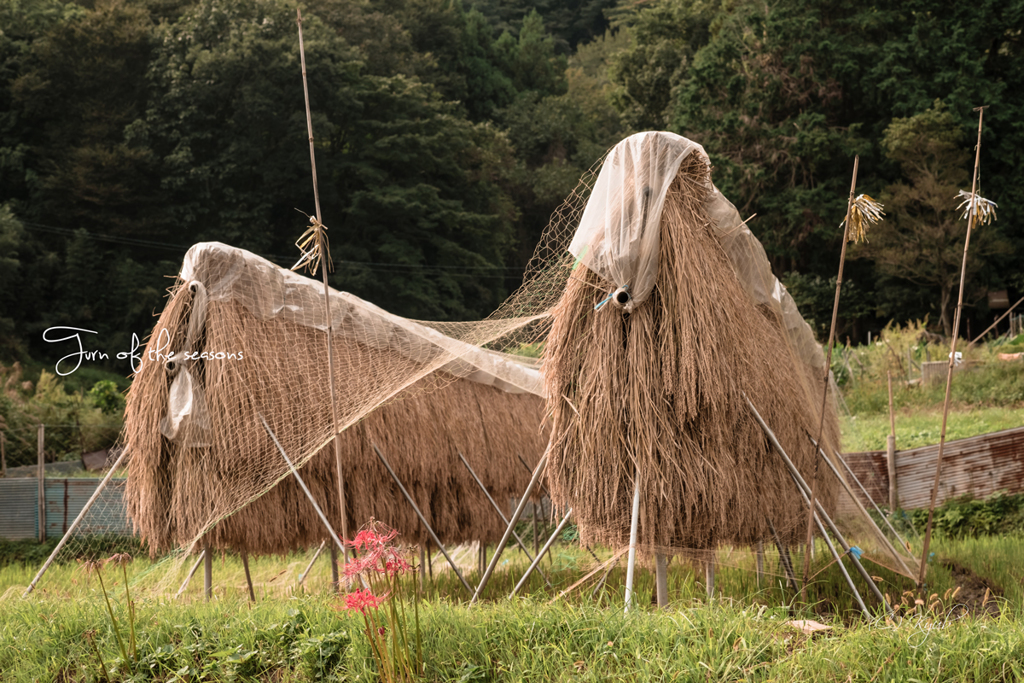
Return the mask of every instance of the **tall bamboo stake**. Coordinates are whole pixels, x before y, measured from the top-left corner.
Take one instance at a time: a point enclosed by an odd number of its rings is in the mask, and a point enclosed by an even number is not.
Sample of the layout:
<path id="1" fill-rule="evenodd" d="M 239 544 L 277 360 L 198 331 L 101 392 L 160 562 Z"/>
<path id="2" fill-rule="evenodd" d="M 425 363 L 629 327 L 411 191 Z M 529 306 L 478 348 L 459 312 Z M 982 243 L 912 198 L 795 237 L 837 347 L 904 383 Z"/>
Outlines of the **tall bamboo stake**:
<path id="1" fill-rule="evenodd" d="M 975 109 L 979 114 L 978 134 L 971 195 L 972 206 L 968 213 L 968 227 L 966 235 L 961 271 L 960 284 L 957 307 L 955 313 L 944 400 L 938 452 L 924 540 L 918 582 L 920 588 L 924 589 L 933 519 L 940 480 L 942 460 L 943 458 L 952 380 L 965 285 L 967 257 L 971 233 L 975 223 L 977 191 L 977 182 L 980 163 L 980 153 L 984 106 Z"/>
<path id="2" fill-rule="evenodd" d="M 333 323 L 331 314 L 328 278 L 328 269 L 329 253 L 321 253 L 320 267 L 324 290 L 325 320 L 327 331 L 327 346 L 329 385 L 334 433 L 334 448 L 341 520 L 341 538 L 347 538 L 347 512 L 342 465 L 340 434 L 334 375 L 333 350 Z M 308 90 L 306 66 L 305 62 L 301 12 L 297 8 L 297 20 L 300 49 L 300 55 L 310 155 L 316 217 L 316 221 L 322 229 L 322 217 L 319 200 L 315 160 L 314 139 Z M 347 550 L 343 545 L 342 550 L 343 561 L 347 562 Z M 336 591 L 340 587 L 336 582 Z"/>
<path id="3" fill-rule="evenodd" d="M 850 231 L 850 221 L 856 187 L 859 164 L 859 154 L 855 158 L 841 249 L 840 261 L 832 314 L 829 338 L 827 346 L 819 427 L 816 442 L 821 443 L 828 393 L 830 386 L 831 358 L 834 341 L 847 244 Z M 810 492 L 810 498 L 806 526 L 806 543 L 807 551 L 804 555 L 803 586 L 801 590 L 801 601 L 806 602 L 806 588 L 809 577 L 814 528 L 814 515 L 818 477 L 818 460 L 815 456 Z"/>

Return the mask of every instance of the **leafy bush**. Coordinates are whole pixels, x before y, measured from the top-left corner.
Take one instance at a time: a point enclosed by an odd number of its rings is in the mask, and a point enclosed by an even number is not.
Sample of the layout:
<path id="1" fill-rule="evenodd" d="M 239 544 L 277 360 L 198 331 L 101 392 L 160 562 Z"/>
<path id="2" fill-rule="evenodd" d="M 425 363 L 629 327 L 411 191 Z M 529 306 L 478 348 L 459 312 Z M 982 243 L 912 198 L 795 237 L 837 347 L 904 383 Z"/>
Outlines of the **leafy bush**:
<path id="1" fill-rule="evenodd" d="M 17 363 L 8 367 L 0 365 L 0 427 L 5 435 L 7 464 L 11 467 L 37 463 L 37 425 L 46 424 L 45 437 L 46 460 L 50 462 L 78 458 L 82 453 L 108 448 L 114 444 L 120 432 L 123 419 L 124 399 L 114 382 L 101 380 L 87 393 L 82 390 L 69 393 L 64 382 L 55 375 L 43 370 L 35 383 L 24 379 L 21 366 Z"/>
<path id="2" fill-rule="evenodd" d="M 1024 494 L 1010 495 L 1000 492 L 981 501 L 964 497 L 948 501 L 934 512 L 933 527 L 936 534 L 952 538 L 975 538 L 987 535 L 1018 533 L 1024 532 Z M 917 528 L 923 530 L 927 522 L 928 509 L 918 509 L 911 512 L 914 524 Z"/>

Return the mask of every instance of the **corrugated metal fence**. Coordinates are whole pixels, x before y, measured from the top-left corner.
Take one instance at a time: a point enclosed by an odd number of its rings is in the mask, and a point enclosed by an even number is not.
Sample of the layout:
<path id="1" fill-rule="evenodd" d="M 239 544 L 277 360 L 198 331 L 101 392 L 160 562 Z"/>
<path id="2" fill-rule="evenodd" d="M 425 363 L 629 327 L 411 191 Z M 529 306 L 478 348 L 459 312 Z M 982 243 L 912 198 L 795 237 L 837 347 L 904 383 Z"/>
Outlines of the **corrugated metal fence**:
<path id="1" fill-rule="evenodd" d="M 39 538 L 38 480 L 34 478 L 0 479 L 0 537 L 10 540 L 35 539 Z M 45 483 L 46 538 L 61 538 L 81 511 L 100 483 L 101 479 L 72 478 L 68 479 L 47 479 Z M 131 531 L 123 498 L 124 478 L 111 478 L 79 528 L 78 533 L 89 535 L 106 534 L 130 535 Z"/>
<path id="2" fill-rule="evenodd" d="M 947 442 L 945 446 L 937 506 L 947 500 L 967 495 L 980 499 L 999 491 L 1015 494 L 1024 492 L 1024 426 L 961 440 Z M 896 484 L 900 507 L 907 509 L 923 508 L 929 506 L 938 452 L 938 444 L 919 448 L 897 451 L 895 455 Z M 885 450 L 845 454 L 846 461 L 878 506 L 887 505 L 889 481 Z M 858 490 L 862 503 L 868 505 Z"/>

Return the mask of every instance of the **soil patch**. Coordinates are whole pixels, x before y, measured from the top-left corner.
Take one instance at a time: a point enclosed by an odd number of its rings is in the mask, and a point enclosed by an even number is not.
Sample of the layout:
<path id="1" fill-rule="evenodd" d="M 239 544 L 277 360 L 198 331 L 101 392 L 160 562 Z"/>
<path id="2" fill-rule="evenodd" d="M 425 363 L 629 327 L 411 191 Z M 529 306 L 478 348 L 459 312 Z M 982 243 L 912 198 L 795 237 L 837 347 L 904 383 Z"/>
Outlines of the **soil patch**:
<path id="1" fill-rule="evenodd" d="M 998 585 L 974 573 L 970 569 L 949 560 L 943 560 L 943 565 L 950 570 L 953 581 L 961 589 L 957 595 L 955 604 L 951 606 L 950 610 L 963 610 L 967 613 L 974 615 L 986 614 L 995 617 L 1000 615 L 998 601 L 992 599 L 1002 597 L 1004 591 Z"/>

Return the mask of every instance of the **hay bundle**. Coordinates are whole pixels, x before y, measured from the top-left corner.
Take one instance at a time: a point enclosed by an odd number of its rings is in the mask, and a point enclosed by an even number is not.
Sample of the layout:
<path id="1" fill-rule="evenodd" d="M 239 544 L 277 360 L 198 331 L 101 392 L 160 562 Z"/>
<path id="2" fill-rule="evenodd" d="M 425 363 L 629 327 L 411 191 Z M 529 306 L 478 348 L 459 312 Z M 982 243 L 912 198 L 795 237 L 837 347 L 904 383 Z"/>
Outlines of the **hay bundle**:
<path id="1" fill-rule="evenodd" d="M 336 530 L 341 528 L 326 368 L 324 331 L 316 328 L 317 284 L 247 253 L 217 245 L 199 245 L 191 251 L 179 282 L 149 341 L 128 397 L 124 438 L 131 455 L 126 493 L 130 517 L 153 553 L 190 544 L 205 532 L 203 543 L 255 553 L 275 553 L 305 547 L 326 537 L 326 532 L 257 417 L 264 416 L 292 459 L 303 465 L 301 474 Z M 423 542 L 429 537 L 370 446 L 379 446 L 443 543 L 499 539 L 505 528 L 459 459 L 462 452 L 499 504 L 522 491 L 530 476 L 517 457 L 535 464 L 548 441 L 541 429 L 543 400 L 515 385 L 540 390 L 536 371 L 498 354 L 463 347 L 434 331 L 389 315 L 347 294 L 334 293 L 335 375 L 343 418 L 342 451 L 349 529 L 357 529 L 373 517 L 399 530 L 406 542 Z"/>
<path id="2" fill-rule="evenodd" d="M 548 474 L 554 501 L 574 508 L 583 541 L 619 546 L 627 542 L 634 481 L 639 475 L 642 494 L 639 540 L 647 548 L 708 550 L 723 542 L 746 544 L 770 538 L 769 521 L 790 543 L 799 541 L 805 516 L 791 477 L 748 411 L 743 395 L 750 397 L 805 476 L 814 465 L 806 432 L 817 432 L 818 416 L 813 396 L 821 396 L 821 386 L 791 340 L 781 308 L 757 300 L 756 291 L 773 291 L 769 283 L 742 279 L 744 263 L 758 260 L 733 238 L 727 245 L 709 212 L 716 210 L 706 157 L 701 149 L 687 155 L 669 181 L 658 229 L 656 275 L 646 299 L 626 308 L 604 303 L 610 292 L 622 292 L 623 282 L 608 281 L 583 264 L 575 269 L 554 312 L 554 321 L 544 356 L 545 384 L 553 425 Z M 839 428 L 833 410 L 826 417 L 826 442 L 836 445 Z M 826 508 L 833 504 L 837 485 L 830 479 L 819 495 Z M 626 187 L 620 195 L 629 196 L 634 188 Z M 643 210 L 648 211 L 646 187 Z M 633 254 L 631 264 L 644 257 Z"/>

